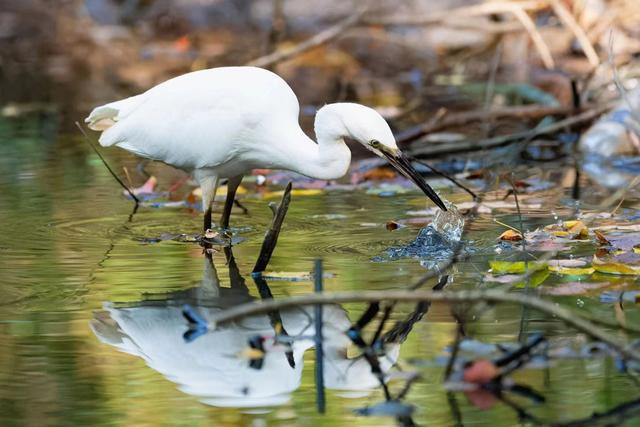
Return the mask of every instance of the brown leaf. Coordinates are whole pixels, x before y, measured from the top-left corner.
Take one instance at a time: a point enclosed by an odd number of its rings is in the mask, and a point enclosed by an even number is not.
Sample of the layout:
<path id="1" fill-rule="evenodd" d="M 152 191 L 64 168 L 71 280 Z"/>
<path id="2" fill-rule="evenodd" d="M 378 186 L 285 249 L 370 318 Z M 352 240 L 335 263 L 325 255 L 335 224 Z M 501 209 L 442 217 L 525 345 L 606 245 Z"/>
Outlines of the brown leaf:
<path id="1" fill-rule="evenodd" d="M 516 231 L 509 229 L 502 233 L 499 237 L 500 240 L 509 241 L 519 241 L 523 240 L 523 238 L 522 234 Z"/>

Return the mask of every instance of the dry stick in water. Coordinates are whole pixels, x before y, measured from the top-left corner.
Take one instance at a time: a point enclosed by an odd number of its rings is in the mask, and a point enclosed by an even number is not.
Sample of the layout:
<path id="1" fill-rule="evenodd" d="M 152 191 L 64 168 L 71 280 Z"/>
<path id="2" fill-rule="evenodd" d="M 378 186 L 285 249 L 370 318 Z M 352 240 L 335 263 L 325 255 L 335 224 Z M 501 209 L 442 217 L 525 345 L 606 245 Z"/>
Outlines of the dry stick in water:
<path id="1" fill-rule="evenodd" d="M 253 274 L 263 272 L 266 268 L 268 264 L 277 243 L 281 227 L 288 209 L 289 204 L 291 200 L 291 194 L 292 184 L 290 181 L 285 190 L 280 204 L 277 209 L 274 208 L 274 204 L 269 205 L 274 211 L 272 223 L 265 236 L 258 259 L 253 270 Z"/>
<path id="2" fill-rule="evenodd" d="M 398 302 L 411 302 L 422 301 L 439 302 L 452 304 L 467 303 L 510 303 L 522 305 L 554 317 L 582 332 L 594 339 L 603 342 L 625 357 L 636 360 L 640 360 L 640 354 L 636 349 L 617 339 L 610 333 L 595 325 L 592 321 L 556 304 L 534 296 L 493 290 L 473 290 L 465 291 L 368 291 L 315 294 L 297 296 L 275 300 L 263 301 L 239 305 L 221 312 L 214 320 L 215 324 L 222 324 L 248 316 L 260 314 L 274 310 L 318 304 L 335 304 L 361 302 L 374 302 L 388 300 L 394 300 Z"/>
<path id="3" fill-rule="evenodd" d="M 140 202 L 138 198 L 133 193 L 126 185 L 115 173 L 108 164 L 104 158 L 95 146 L 85 131 L 80 124 L 76 120 L 75 124 L 80 131 L 84 137 L 86 141 L 97 155 L 103 164 L 109 172 L 114 178 L 125 190 L 131 196 L 134 201 L 137 209 Z"/>

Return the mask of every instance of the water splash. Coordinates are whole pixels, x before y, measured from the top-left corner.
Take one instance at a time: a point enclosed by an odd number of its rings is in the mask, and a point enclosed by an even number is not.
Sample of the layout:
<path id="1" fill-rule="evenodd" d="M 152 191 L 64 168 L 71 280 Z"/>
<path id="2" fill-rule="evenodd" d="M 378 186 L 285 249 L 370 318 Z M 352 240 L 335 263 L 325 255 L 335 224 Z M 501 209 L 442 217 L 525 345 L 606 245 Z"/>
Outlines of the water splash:
<path id="1" fill-rule="evenodd" d="M 460 241 L 464 228 L 465 221 L 454 204 L 444 199 L 445 206 L 447 207 L 447 211 L 438 210 L 432 222 L 431 227 L 443 237 L 447 241 L 451 244 L 454 244 Z"/>

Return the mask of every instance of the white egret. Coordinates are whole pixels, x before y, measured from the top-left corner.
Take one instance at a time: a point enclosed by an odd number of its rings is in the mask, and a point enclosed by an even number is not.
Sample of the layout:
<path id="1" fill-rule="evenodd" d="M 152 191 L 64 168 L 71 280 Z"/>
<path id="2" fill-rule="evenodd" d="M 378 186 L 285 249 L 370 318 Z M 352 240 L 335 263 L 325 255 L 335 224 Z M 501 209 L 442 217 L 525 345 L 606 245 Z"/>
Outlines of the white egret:
<path id="1" fill-rule="evenodd" d="M 198 397 L 203 403 L 219 407 L 260 407 L 280 405 L 290 400 L 291 393 L 300 387 L 305 353 L 314 346 L 313 335 L 315 331 L 313 307 L 300 307 L 280 311 L 282 326 L 291 337 L 298 337 L 291 345 L 293 366 L 280 348 L 268 348 L 260 369 L 253 368 L 247 359 L 238 356 L 247 350 L 249 341 L 256 336 L 269 336 L 275 334 L 268 315 L 250 316 L 239 321 L 219 326 L 189 343 L 182 337 L 188 328 L 181 308 L 184 303 L 190 303 L 207 322 L 213 323 L 218 313 L 233 306 L 253 300 L 232 257 L 228 258 L 230 286 L 221 284 L 211 257 L 205 257 L 203 278 L 200 287 L 159 295 L 148 295 L 149 299 L 120 306 L 108 303 L 103 311 L 96 313 L 90 327 L 99 340 L 127 353 L 140 357 L 152 368 L 179 385 L 181 391 Z M 323 319 L 324 381 L 327 388 L 359 396 L 366 394 L 380 385 L 380 381 L 365 358 L 347 356 L 350 340 L 344 332 L 352 325 L 344 309 L 336 305 L 325 305 Z M 380 370 L 385 376 L 395 364 L 399 356 L 401 342 L 393 341 L 384 346 L 384 357 L 380 357 Z"/>
<path id="2" fill-rule="evenodd" d="M 318 143 L 307 137 L 298 124 L 299 104 L 296 95 L 284 80 L 270 71 L 254 67 L 222 67 L 188 73 L 166 81 L 139 95 L 95 108 L 85 120 L 93 130 L 102 131 L 99 143 L 103 146 L 117 146 L 146 158 L 158 160 L 193 173 L 202 188 L 205 230 L 211 227 L 211 211 L 217 188 L 222 179 L 228 178 L 228 191 L 221 222 L 222 227 L 226 229 L 236 190 L 245 174 L 256 168 L 289 170 L 317 179 L 338 179 L 346 173 L 352 156 L 343 138 L 356 140 L 377 155 L 386 159 L 405 176 L 410 179 L 443 211 L 446 207 L 434 190 L 425 182 L 398 148 L 387 122 L 373 109 L 354 103 L 337 103 L 325 105 L 317 112 L 314 126 Z"/>

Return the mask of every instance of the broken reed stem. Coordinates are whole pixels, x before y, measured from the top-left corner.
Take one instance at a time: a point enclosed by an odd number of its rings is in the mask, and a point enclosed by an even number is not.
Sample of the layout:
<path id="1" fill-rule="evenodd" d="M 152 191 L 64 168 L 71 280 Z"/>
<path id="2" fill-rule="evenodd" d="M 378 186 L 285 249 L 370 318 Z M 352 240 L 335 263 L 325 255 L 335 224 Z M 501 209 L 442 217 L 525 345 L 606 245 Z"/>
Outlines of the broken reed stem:
<path id="1" fill-rule="evenodd" d="M 289 49 L 278 51 L 272 53 L 250 61 L 247 65 L 265 68 L 269 68 L 278 63 L 292 58 L 314 48 L 327 43 L 336 38 L 344 34 L 345 31 L 359 23 L 364 14 L 368 9 L 368 7 L 364 7 L 331 27 L 300 43 Z"/>
<path id="2" fill-rule="evenodd" d="M 260 253 L 252 273 L 261 273 L 266 269 L 277 243 L 278 237 L 291 200 L 292 183 L 290 181 L 285 190 L 281 201 L 277 209 L 274 213 L 273 219 L 270 227 L 267 231 L 261 247 Z"/>
<path id="3" fill-rule="evenodd" d="M 367 291 L 314 294 L 284 298 L 277 300 L 269 300 L 239 305 L 223 311 L 218 314 L 214 321 L 216 325 L 225 323 L 245 317 L 266 313 L 270 311 L 310 305 L 389 301 L 406 302 L 428 301 L 452 304 L 469 303 L 509 303 L 518 304 L 541 312 L 558 319 L 596 340 L 605 343 L 626 358 L 640 360 L 640 353 L 625 343 L 617 339 L 610 333 L 597 326 L 589 319 L 578 315 L 567 309 L 553 303 L 534 296 L 517 293 L 507 293 L 503 291 L 487 290 L 453 291 L 419 291 Z"/>

